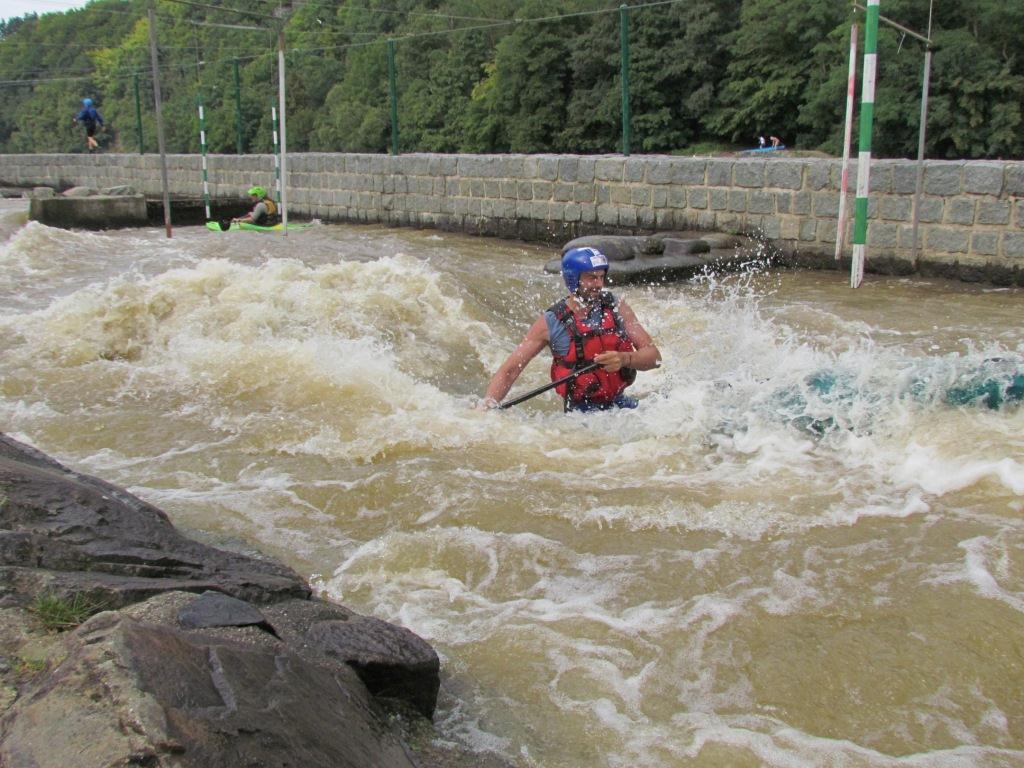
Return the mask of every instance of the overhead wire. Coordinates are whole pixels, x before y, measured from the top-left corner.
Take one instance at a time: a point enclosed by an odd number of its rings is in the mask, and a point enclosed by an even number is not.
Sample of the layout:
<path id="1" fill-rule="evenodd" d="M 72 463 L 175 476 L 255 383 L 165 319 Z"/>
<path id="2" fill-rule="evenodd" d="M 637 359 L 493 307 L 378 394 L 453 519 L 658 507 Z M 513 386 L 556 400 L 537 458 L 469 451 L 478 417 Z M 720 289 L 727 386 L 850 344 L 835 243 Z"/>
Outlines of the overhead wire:
<path id="1" fill-rule="evenodd" d="M 617 12 L 619 6 L 609 8 L 597 9 L 547 16 L 493 21 L 485 24 L 459 27 L 451 29 L 409 33 L 397 36 L 378 33 L 363 33 L 331 28 L 332 30 L 346 34 L 376 34 L 376 40 L 364 42 L 353 42 L 340 45 L 305 48 L 290 48 L 286 54 L 309 54 L 372 46 L 391 40 L 399 41 L 456 34 L 512 26 L 545 22 Z M 22 85 L 88 79 L 87 75 L 65 78 L 41 78 L 29 80 L 0 80 L 0 85 Z M 260 58 L 274 56 L 274 51 L 255 54 L 208 60 L 205 65 L 210 66 L 236 59 L 240 61 L 252 61 Z M 630 10 L 677 4 L 687 0 L 651 0 L 647 2 L 627 6 Z M 121 79 L 143 73 L 132 70 L 120 75 L 116 72 L 102 75 L 105 80 Z M 209 6 L 189 0 L 167 0 L 184 5 L 196 5 L 222 10 L 238 10 L 217 6 Z M 198 23 L 190 20 L 173 17 L 162 17 L 178 23 Z M 161 71 L 170 71 L 171 67 L 160 66 Z M 271 31 L 263 28 L 253 27 L 259 31 Z M 315 32 L 318 30 L 301 30 L 305 32 Z M 305 0 L 304 5 L 311 1 Z"/>
<path id="2" fill-rule="evenodd" d="M 359 11 L 374 14 L 386 14 L 410 16 L 424 16 L 432 18 L 455 20 L 483 21 L 487 22 L 500 21 L 499 19 L 492 19 L 484 17 L 460 16 L 461 15 L 433 13 L 420 11 L 406 11 L 386 9 L 377 9 L 360 6 L 354 6 L 350 4 L 346 4 L 337 10 L 347 10 Z M 295 7 L 303 7 L 309 5 L 316 0 L 296 0 L 291 4 Z"/>
<path id="3" fill-rule="evenodd" d="M 172 2 L 183 5 L 209 10 L 213 10 L 221 12 L 226 11 L 261 19 L 274 19 L 274 16 L 235 8 L 227 6 L 218 6 L 210 4 L 198 2 L 194 0 L 165 0 L 168 2 Z"/>
<path id="4" fill-rule="evenodd" d="M 155 14 L 155 18 L 161 21 L 191 24 L 196 26 L 261 31 L 268 31 L 262 27 L 231 25 L 217 22 L 201 21 L 160 14 Z M 122 15 L 132 16 L 139 20 L 145 19 L 147 15 L 136 10 L 124 10 L 112 8 L 87 6 L 87 8 L 70 10 L 87 10 L 91 13 Z M 224 10 L 216 6 L 208 6 L 217 10 Z M 0 40 L 1 47 L 8 40 Z M 173 2 L 182 2 L 182 0 L 167 0 Z"/>

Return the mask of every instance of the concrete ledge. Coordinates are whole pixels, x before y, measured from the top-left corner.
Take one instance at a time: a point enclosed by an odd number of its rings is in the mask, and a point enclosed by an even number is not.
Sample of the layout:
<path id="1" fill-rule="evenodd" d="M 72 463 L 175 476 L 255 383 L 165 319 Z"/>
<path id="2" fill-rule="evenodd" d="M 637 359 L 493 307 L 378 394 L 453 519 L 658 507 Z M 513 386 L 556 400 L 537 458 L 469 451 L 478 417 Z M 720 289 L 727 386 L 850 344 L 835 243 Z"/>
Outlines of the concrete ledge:
<path id="1" fill-rule="evenodd" d="M 134 226 L 146 226 L 148 222 L 146 203 L 144 195 L 120 196 L 97 195 L 85 197 L 63 197 L 33 198 L 30 202 L 29 218 L 52 227 L 91 229 L 95 230 Z"/>

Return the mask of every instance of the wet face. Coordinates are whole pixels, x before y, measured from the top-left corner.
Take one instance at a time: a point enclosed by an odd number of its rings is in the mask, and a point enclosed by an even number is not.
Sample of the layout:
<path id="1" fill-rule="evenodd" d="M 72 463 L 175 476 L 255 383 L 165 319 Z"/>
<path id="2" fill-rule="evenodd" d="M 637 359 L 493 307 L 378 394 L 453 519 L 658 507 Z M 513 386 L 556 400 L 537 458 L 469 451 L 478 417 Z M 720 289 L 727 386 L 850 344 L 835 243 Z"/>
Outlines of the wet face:
<path id="1" fill-rule="evenodd" d="M 584 302 L 593 302 L 599 298 L 604 287 L 606 274 L 605 270 L 594 270 L 580 273 L 579 284 L 576 293 Z"/>

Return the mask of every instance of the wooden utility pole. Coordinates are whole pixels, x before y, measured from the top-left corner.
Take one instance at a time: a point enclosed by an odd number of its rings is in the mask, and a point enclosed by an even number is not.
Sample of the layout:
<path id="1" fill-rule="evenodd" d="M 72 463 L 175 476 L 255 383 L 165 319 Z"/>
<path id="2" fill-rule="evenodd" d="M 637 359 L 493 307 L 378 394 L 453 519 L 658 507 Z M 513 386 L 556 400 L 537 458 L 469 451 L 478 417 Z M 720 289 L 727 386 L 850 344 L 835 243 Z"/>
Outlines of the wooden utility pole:
<path id="1" fill-rule="evenodd" d="M 167 238 L 172 238 L 171 213 L 170 206 L 165 144 L 162 116 L 162 106 L 157 48 L 156 33 L 156 20 L 154 6 L 154 0 L 151 0 L 148 11 L 150 51 L 155 104 L 155 111 L 158 146 L 161 168 L 161 178 L 165 228 Z"/>

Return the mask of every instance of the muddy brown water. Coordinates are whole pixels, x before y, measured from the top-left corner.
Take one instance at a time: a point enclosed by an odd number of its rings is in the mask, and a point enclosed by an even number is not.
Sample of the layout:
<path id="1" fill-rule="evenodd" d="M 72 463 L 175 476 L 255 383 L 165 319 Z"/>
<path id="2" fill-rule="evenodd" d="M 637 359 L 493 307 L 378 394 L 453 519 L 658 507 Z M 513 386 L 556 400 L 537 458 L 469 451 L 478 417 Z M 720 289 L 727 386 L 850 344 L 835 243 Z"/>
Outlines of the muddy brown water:
<path id="1" fill-rule="evenodd" d="M 445 674 L 437 722 L 443 736 L 527 766 L 1024 766 L 1024 416 L 1018 407 L 951 406 L 943 395 L 995 357 L 1013 364 L 1024 356 L 1021 291 L 938 281 L 874 277 L 852 292 L 843 273 L 753 271 L 671 285 L 620 287 L 660 346 L 666 363 L 635 384 L 642 406 L 634 412 L 566 416 L 550 395 L 499 413 L 472 410 L 487 380 L 539 311 L 560 296 L 558 279 L 540 270 L 551 249 L 426 231 L 328 225 L 289 235 L 215 233 L 196 227 L 91 233 L 61 231 L 26 222 L 23 201 L 2 201 L 0 213 L 0 429 L 79 469 L 118 484 L 164 509 L 182 530 L 216 545 L 258 549 L 289 563 L 329 597 L 414 630 L 439 649 Z M 513 392 L 544 383 L 546 365 L 535 361 Z"/>

